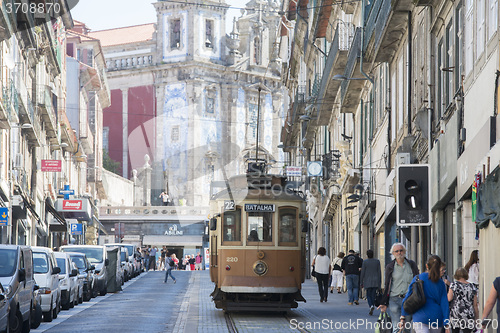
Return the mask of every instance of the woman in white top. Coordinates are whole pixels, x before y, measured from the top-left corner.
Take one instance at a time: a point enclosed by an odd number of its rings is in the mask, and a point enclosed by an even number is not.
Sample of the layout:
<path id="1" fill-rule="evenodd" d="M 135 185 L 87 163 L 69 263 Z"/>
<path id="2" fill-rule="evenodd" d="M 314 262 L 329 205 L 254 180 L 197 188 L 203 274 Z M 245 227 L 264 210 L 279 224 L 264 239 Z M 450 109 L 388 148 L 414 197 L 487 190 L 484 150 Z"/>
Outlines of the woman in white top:
<path id="1" fill-rule="evenodd" d="M 464 267 L 468 272 L 469 277 L 468 282 L 472 283 L 477 289 L 479 286 L 479 263 L 478 250 L 475 250 L 471 252 L 470 258 L 468 262 Z"/>
<path id="2" fill-rule="evenodd" d="M 338 257 L 334 258 L 332 263 L 333 267 L 332 274 L 332 280 L 330 288 L 330 293 L 333 293 L 334 288 L 337 288 L 338 293 L 339 293 L 343 292 L 341 290 L 343 286 L 343 275 L 341 265 L 342 265 L 342 261 L 345 255 L 343 252 L 339 252 Z"/>
<path id="3" fill-rule="evenodd" d="M 313 260 L 312 265 L 316 273 L 316 277 L 320 296 L 320 302 L 327 302 L 328 290 L 328 286 L 331 269 L 330 259 L 326 254 L 326 250 L 323 246 L 318 249 L 318 253 Z"/>

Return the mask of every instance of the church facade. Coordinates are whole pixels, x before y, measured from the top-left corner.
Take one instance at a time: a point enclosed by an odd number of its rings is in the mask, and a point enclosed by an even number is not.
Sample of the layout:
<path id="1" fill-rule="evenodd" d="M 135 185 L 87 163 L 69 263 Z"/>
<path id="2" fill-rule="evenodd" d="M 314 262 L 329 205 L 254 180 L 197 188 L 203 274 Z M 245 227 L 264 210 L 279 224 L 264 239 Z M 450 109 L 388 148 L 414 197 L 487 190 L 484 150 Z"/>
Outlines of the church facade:
<path id="1" fill-rule="evenodd" d="M 257 132 L 259 137 L 258 158 L 264 158 L 275 169 L 270 171 L 275 173 L 281 171 L 278 149 L 280 129 L 283 121 L 284 97 L 280 79 L 281 64 L 275 45 L 280 20 L 278 4 L 273 1 L 255 0 L 248 2 L 240 18 L 235 18 L 230 32 L 226 34 L 226 16 L 229 5 L 222 1 L 194 1 L 187 3 L 159 1 L 154 4 L 157 14 L 156 24 L 93 32 L 93 37 L 101 39 L 107 61 L 109 84 L 111 88 L 112 104 L 104 113 L 105 138 L 110 157 L 121 163 L 123 177 L 130 178 L 134 169 L 139 171 L 148 167 L 144 162 L 144 155 L 148 154 L 151 159 L 151 205 L 160 205 L 158 195 L 166 189 L 172 198 L 174 205 L 207 206 L 210 194 L 218 190 L 212 185 L 232 175 L 245 172 L 247 159 L 256 157 Z"/>

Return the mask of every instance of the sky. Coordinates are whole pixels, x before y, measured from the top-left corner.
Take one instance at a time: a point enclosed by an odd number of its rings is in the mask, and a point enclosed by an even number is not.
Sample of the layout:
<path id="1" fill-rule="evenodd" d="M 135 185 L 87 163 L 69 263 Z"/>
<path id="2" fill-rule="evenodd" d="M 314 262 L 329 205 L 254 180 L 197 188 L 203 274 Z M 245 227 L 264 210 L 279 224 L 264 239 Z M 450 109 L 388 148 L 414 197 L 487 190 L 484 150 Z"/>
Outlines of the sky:
<path id="1" fill-rule="evenodd" d="M 156 23 L 156 13 L 152 4 L 155 0 L 80 0 L 76 6 L 71 11 L 73 19 L 83 22 L 93 31 L 136 25 L 147 23 Z M 250 0 L 226 0 L 226 3 L 235 8 L 229 9 L 226 23 L 226 33 L 231 32 L 233 16 L 241 16 L 239 8 L 243 7 Z"/>

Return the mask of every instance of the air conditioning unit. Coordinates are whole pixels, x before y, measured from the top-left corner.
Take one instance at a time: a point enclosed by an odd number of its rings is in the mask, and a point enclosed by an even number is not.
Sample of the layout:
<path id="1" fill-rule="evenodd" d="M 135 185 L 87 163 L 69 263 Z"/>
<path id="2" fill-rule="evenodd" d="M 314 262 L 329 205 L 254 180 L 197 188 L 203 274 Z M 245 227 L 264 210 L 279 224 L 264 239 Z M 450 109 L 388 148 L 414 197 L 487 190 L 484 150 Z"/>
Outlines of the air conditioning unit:
<path id="1" fill-rule="evenodd" d="M 23 167 L 23 157 L 21 153 L 16 153 L 14 157 L 13 164 L 13 168 L 16 169 L 22 169 Z"/>

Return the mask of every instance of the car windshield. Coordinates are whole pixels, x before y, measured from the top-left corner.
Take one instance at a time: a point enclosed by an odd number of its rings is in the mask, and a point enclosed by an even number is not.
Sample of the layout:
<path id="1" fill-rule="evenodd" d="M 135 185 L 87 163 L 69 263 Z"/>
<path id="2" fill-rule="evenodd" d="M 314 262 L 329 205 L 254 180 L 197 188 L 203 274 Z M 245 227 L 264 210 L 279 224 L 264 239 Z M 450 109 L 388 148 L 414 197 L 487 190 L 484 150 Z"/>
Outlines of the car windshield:
<path id="1" fill-rule="evenodd" d="M 133 254 L 134 253 L 133 250 L 133 245 L 126 245 L 122 247 L 125 247 L 127 249 L 128 253 L 129 256 Z"/>
<path id="2" fill-rule="evenodd" d="M 86 264 L 84 258 L 80 256 L 71 256 L 71 261 L 76 264 L 76 265 L 80 270 L 82 269 L 86 269 Z"/>
<path id="3" fill-rule="evenodd" d="M 17 257 L 17 251 L 13 249 L 1 249 L 0 252 L 0 277 L 5 277 L 12 276 L 14 273 L 16 267 Z"/>
<path id="4" fill-rule="evenodd" d="M 65 265 L 66 259 L 64 258 L 56 258 L 57 262 L 57 265 L 61 270 L 60 274 L 66 274 L 66 263 Z"/>
<path id="5" fill-rule="evenodd" d="M 37 252 L 33 252 L 33 263 L 34 273 L 37 274 L 44 274 L 48 272 L 49 268 L 48 259 L 46 254 L 45 253 Z"/>
<path id="6" fill-rule="evenodd" d="M 92 263 L 102 263 L 103 261 L 103 251 L 101 248 L 79 247 L 72 247 L 70 248 L 64 248 L 63 251 L 70 252 L 75 252 L 84 253 L 91 264 Z"/>

